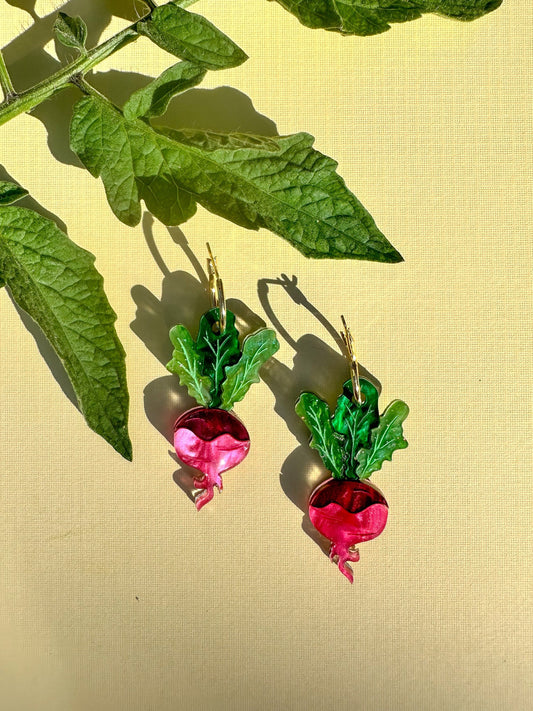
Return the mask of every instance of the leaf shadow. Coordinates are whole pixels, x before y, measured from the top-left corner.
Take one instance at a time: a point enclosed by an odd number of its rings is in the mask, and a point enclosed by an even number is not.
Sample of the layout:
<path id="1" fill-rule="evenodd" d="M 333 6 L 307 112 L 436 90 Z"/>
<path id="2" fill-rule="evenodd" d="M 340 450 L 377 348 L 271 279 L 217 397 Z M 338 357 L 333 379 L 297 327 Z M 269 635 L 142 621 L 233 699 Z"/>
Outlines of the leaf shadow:
<path id="1" fill-rule="evenodd" d="M 178 323 L 184 324 L 195 336 L 200 316 L 210 308 L 210 302 L 207 276 L 199 260 L 191 249 L 183 232 L 178 228 L 167 228 L 173 240 L 181 249 L 197 276 L 185 271 L 170 271 L 159 253 L 153 234 L 154 218 L 146 212 L 143 218 L 143 231 L 148 249 L 163 275 L 160 299 L 141 284 L 132 287 L 131 294 L 136 306 L 136 315 L 129 327 L 163 366 L 170 360 L 173 351 L 169 336 L 169 329 Z M 175 375 L 167 374 L 153 380 L 144 389 L 144 408 L 148 420 L 172 446 L 173 444 L 173 425 L 179 414 L 198 404 L 188 394 Z M 236 299 L 227 299 L 227 306 L 236 315 L 236 325 L 242 338 L 267 324 L 241 301 Z M 181 467 L 172 475 L 175 482 L 194 501 L 196 491 L 192 487 L 192 480 L 197 471 L 179 462 L 172 448 L 168 455 Z"/>
<path id="2" fill-rule="evenodd" d="M 80 410 L 75 392 L 61 360 L 38 324 L 14 300 L 8 287 L 5 288 L 24 326 L 33 338 L 42 357 L 46 363 L 52 375 L 65 395 L 75 407 Z M 62 231 L 67 232 L 66 226 L 58 217 L 41 206 L 35 199 L 28 195 L 16 203 L 16 206 L 28 208 L 53 221 Z M 0 180 L 16 182 L 2 165 L 0 163 Z"/>
<path id="3" fill-rule="evenodd" d="M 90 4 L 83 0 L 69 0 L 44 17 L 37 16 L 35 12 L 35 2 L 31 0 L 9 0 L 10 4 L 24 10 L 32 17 L 33 23 L 7 45 L 2 51 L 16 90 L 20 92 L 46 78 L 61 68 L 62 63 L 67 63 L 75 59 L 78 54 L 72 49 L 64 47 L 56 42 L 55 47 L 59 61 L 46 50 L 46 46 L 53 40 L 53 26 L 59 10 L 72 16 L 81 15 L 88 26 L 87 47 L 95 46 L 114 17 L 118 17 L 132 22 L 145 15 L 148 7 L 140 0 L 92 0 Z M 49 148 L 56 159 L 66 164 L 81 165 L 74 154 L 70 150 L 68 142 L 68 129 L 72 107 L 80 95 L 78 90 L 73 87 L 60 92 L 54 97 L 34 109 L 31 113 L 44 124 L 47 131 Z M 122 73 L 116 72 L 116 84 L 120 84 Z"/>
<path id="4" fill-rule="evenodd" d="M 303 391 L 312 391 L 326 401 L 333 411 L 343 384 L 350 376 L 348 361 L 344 355 L 341 336 L 321 312 L 309 301 L 298 287 L 298 278 L 282 274 L 279 278 L 258 280 L 258 293 L 260 301 L 269 319 L 278 333 L 295 351 L 292 369 L 273 358 L 263 366 L 261 376 L 276 398 L 274 410 L 286 423 L 289 430 L 295 437 L 299 444 L 281 465 L 280 483 L 285 494 L 303 513 L 302 530 L 328 555 L 330 542 L 315 529 L 309 518 L 308 503 L 312 491 L 323 481 L 329 477 L 317 452 L 309 447 L 310 432 L 295 411 L 295 404 Z M 294 303 L 305 308 L 333 338 L 340 348 L 338 352 L 314 334 L 305 334 L 297 340 L 293 339 L 276 314 L 270 302 L 269 293 L 272 286 L 283 288 Z M 359 363 L 360 376 L 370 380 L 381 393 L 381 383 L 365 368 Z"/>
<path id="5" fill-rule="evenodd" d="M 242 92 L 227 86 L 212 89 L 192 89 L 174 98 L 164 116 L 154 121 L 154 125 L 163 125 L 175 128 L 191 128 L 221 132 L 239 132 L 270 136 L 278 135 L 275 123 L 255 110 L 250 98 Z M 53 37 L 53 25 L 57 16 L 57 10 L 40 19 L 33 11 L 34 2 L 18 0 L 35 22 L 4 48 L 3 53 L 16 89 L 20 91 L 46 78 L 76 57 L 75 50 L 54 43 L 59 61 L 44 49 Z M 44 102 L 32 110 L 31 115 L 41 121 L 47 132 L 48 147 L 54 157 L 64 164 L 82 167 L 81 163 L 69 147 L 69 128 L 73 107 L 80 97 L 79 89 L 72 87 L 59 92 L 51 100 Z M 87 47 L 96 45 L 103 32 L 115 15 L 133 21 L 145 14 L 146 8 L 141 0 L 135 0 L 140 10 L 135 13 L 133 0 L 93 0 L 89 7 L 84 0 L 70 0 L 59 8 L 70 15 L 81 15 L 89 27 Z M 112 70 L 105 72 L 97 72 L 88 75 L 89 82 L 120 108 L 133 92 L 147 85 L 154 78 L 139 73 Z M 169 65 L 177 60 L 169 56 Z M 149 41 L 141 37 L 138 42 Z"/>

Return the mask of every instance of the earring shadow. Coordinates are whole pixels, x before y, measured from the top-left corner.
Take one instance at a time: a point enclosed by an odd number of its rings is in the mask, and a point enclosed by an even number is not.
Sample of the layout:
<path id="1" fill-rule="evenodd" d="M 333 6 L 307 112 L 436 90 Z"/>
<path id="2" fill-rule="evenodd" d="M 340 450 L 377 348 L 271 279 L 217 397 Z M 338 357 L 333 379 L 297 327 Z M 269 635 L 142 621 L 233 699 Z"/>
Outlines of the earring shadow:
<path id="1" fill-rule="evenodd" d="M 194 337 L 196 333 L 200 316 L 210 308 L 210 300 L 208 294 L 208 279 L 199 261 L 190 248 L 182 231 L 177 228 L 169 228 L 172 239 L 180 247 L 196 273 L 196 277 L 185 271 L 170 272 L 157 249 L 152 230 L 154 219 L 149 215 L 144 215 L 143 224 L 145 239 L 152 256 L 161 269 L 163 276 L 160 299 L 140 284 L 132 287 L 131 294 L 136 306 L 136 315 L 129 327 L 163 366 L 171 360 L 173 347 L 169 339 L 169 330 L 178 323 L 185 325 Z M 147 419 L 169 443 L 173 446 L 173 427 L 178 415 L 197 405 L 174 375 L 165 375 L 150 382 L 144 389 L 144 406 Z M 242 302 L 236 299 L 227 299 L 227 307 L 235 314 L 237 327 L 242 338 L 264 326 L 265 322 Z M 180 469 L 174 472 L 173 480 L 194 501 L 196 491 L 193 487 L 193 478 L 198 475 L 197 470 L 182 464 L 171 449 L 169 453 L 174 462 L 180 464 Z"/>
<path id="2" fill-rule="evenodd" d="M 307 309 L 342 348 L 342 339 L 332 324 L 307 299 L 297 286 L 297 277 L 293 275 L 291 280 L 283 273 L 279 279 L 263 279 L 258 282 L 258 295 L 264 309 L 277 331 L 295 351 L 292 369 L 272 358 L 262 369 L 262 377 L 275 396 L 275 409 L 300 444 L 285 460 L 281 468 L 280 483 L 285 494 L 303 513 L 302 529 L 323 551 L 325 555 L 329 555 L 330 542 L 315 529 L 309 518 L 308 503 L 312 491 L 329 476 L 326 472 L 317 452 L 309 447 L 310 432 L 295 411 L 295 405 L 302 392 L 312 391 L 328 403 L 330 410 L 334 408 L 344 382 L 349 379 L 350 373 L 347 359 L 315 335 L 307 334 L 296 340 L 289 334 L 275 313 L 269 299 L 270 286 L 281 286 L 295 303 Z M 381 384 L 367 369 L 360 365 L 360 376 L 372 382 L 381 393 Z"/>

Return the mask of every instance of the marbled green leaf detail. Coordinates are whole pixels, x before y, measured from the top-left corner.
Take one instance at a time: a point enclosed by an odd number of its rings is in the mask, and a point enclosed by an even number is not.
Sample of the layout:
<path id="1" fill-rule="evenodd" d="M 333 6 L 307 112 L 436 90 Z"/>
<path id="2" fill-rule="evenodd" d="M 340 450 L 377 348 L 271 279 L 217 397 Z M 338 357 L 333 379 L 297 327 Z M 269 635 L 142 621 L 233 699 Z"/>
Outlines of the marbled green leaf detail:
<path id="1" fill-rule="evenodd" d="M 103 279 L 95 269 L 93 255 L 77 246 L 50 220 L 28 209 L 11 206 L 0 208 L 0 274 L 9 287 L 15 302 L 36 321 L 62 361 L 77 396 L 80 408 L 89 426 L 106 440 L 125 458 L 131 459 L 131 444 L 127 430 L 128 406 L 129 402 L 125 371 L 124 352 L 114 328 L 116 317 L 108 302 L 103 289 Z"/>
<path id="2" fill-rule="evenodd" d="M 19 200 L 28 195 L 28 191 L 19 185 L 9 181 L 0 181 L 0 206 L 11 204 Z"/>
<path id="3" fill-rule="evenodd" d="M 71 125 L 71 146 L 91 173 L 102 178 L 111 207 L 119 219 L 129 225 L 138 224 L 141 214 L 140 200 L 144 199 L 149 210 L 165 224 L 179 224 L 194 214 L 197 202 L 212 212 L 240 225 L 253 229 L 264 227 L 286 239 L 303 254 L 310 257 L 351 258 L 397 263 L 403 259 L 377 228 L 371 216 L 348 189 L 335 171 L 337 163 L 312 148 L 313 138 L 307 134 L 268 138 L 265 142 L 258 140 L 255 146 L 233 147 L 231 139 L 217 140 L 217 134 L 210 134 L 201 147 L 197 131 L 189 142 L 185 132 L 163 134 L 140 120 L 128 121 L 113 107 L 96 96 L 82 98 L 76 105 Z"/>
<path id="4" fill-rule="evenodd" d="M 379 396 L 378 392 L 374 385 L 361 377 L 360 384 L 361 391 L 364 396 L 364 401 L 362 405 L 353 401 L 353 392 L 351 380 L 346 381 L 343 386 L 343 392 L 338 398 L 335 412 L 332 419 L 332 426 L 335 431 L 344 436 L 342 443 L 343 459 L 342 478 L 357 480 L 358 452 L 363 447 L 369 447 L 371 431 L 379 422 L 378 400 Z"/>
<path id="5" fill-rule="evenodd" d="M 253 383 L 260 381 L 259 371 L 263 364 L 279 350 L 280 345 L 274 331 L 270 329 L 262 329 L 244 338 L 242 355 L 239 361 L 235 364 L 226 368 L 225 378 L 222 388 L 222 399 L 221 408 L 229 410 L 233 408 L 234 403 L 242 400 Z"/>
<path id="6" fill-rule="evenodd" d="M 189 395 L 195 399 L 200 405 L 207 407 L 211 402 L 210 392 L 213 384 L 211 379 L 207 376 L 202 374 L 202 359 L 190 334 L 186 327 L 182 325 L 176 325 L 170 331 L 170 339 L 174 347 L 172 358 L 166 366 L 169 371 L 178 376 L 181 384 L 187 388 Z"/>
<path id="7" fill-rule="evenodd" d="M 300 397 L 296 404 L 295 411 L 304 421 L 312 434 L 310 446 L 317 450 L 326 468 L 337 478 L 343 478 L 343 454 L 341 445 L 338 441 L 343 439 L 343 435 L 336 435 L 332 427 L 329 408 L 326 402 L 313 393 L 305 392 Z"/>
<path id="8" fill-rule="evenodd" d="M 409 412 L 408 406 L 400 399 L 392 402 L 381 416 L 379 424 L 372 432 L 370 449 L 361 449 L 358 456 L 359 462 L 357 474 L 360 479 L 368 478 L 374 472 L 380 469 L 385 460 L 391 460 L 393 452 L 397 449 L 403 449 L 409 445 L 403 436 L 402 424 Z"/>
<path id="9" fill-rule="evenodd" d="M 189 62 L 179 62 L 166 70 L 158 77 L 146 86 L 133 93 L 123 107 L 123 113 L 126 118 L 131 120 L 140 117 L 156 117 L 164 114 L 171 99 L 178 94 L 199 84 L 207 73 L 205 69 Z"/>
<path id="10" fill-rule="evenodd" d="M 203 16 L 190 12 L 172 3 L 168 3 L 155 9 L 149 19 L 140 21 L 137 25 L 138 32 L 148 37 L 160 47 L 175 56 L 202 66 L 207 69 L 214 70 L 235 67 L 243 63 L 248 57 L 236 44 Z"/>
<path id="11" fill-rule="evenodd" d="M 434 13 L 465 21 L 473 20 L 498 8 L 503 0 L 276 0 L 279 4 L 297 17 L 302 24 L 312 28 L 320 28 L 348 35 L 375 35 L 390 29 L 390 24 L 404 22 L 419 18 L 425 13 Z"/>
<path id="12" fill-rule="evenodd" d="M 201 317 L 196 344 L 197 351 L 202 359 L 202 372 L 210 377 L 212 384 L 210 394 L 212 407 L 221 407 L 222 395 L 222 385 L 224 381 L 227 367 L 237 362 L 241 356 L 241 351 L 238 339 L 238 332 L 235 326 L 235 315 L 230 311 L 226 311 L 226 327 L 223 333 L 219 332 L 218 327 L 219 313 L 218 308 L 212 308 Z"/>
<path id="13" fill-rule="evenodd" d="M 54 34 L 57 40 L 65 46 L 76 49 L 81 53 L 86 53 L 85 46 L 87 36 L 87 27 L 83 19 L 80 16 L 72 17 L 60 11 L 53 27 Z"/>

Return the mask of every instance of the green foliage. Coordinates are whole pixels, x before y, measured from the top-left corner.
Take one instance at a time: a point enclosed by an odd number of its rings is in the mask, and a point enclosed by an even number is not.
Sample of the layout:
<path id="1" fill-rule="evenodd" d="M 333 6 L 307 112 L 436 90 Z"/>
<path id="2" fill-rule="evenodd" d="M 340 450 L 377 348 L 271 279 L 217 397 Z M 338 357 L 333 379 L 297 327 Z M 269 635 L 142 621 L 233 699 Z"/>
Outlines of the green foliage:
<path id="1" fill-rule="evenodd" d="M 186 327 L 182 325 L 176 325 L 170 331 L 170 339 L 174 347 L 172 358 L 166 366 L 168 370 L 178 376 L 181 384 L 186 387 L 190 396 L 203 406 L 208 406 L 211 401 L 212 380 L 207 376 L 201 374 L 202 364 L 202 359 L 190 334 Z"/>
<path id="2" fill-rule="evenodd" d="M 161 48 L 181 59 L 187 60 L 207 69 L 216 70 L 238 66 L 244 62 L 248 57 L 236 44 L 204 17 L 188 11 L 172 3 L 168 3 L 155 9 L 148 20 L 138 23 L 138 33 L 145 35 Z"/>
<path id="3" fill-rule="evenodd" d="M 345 442 L 343 437 L 336 437 L 332 427 L 329 409 L 327 403 L 313 393 L 309 392 L 303 392 L 296 404 L 295 411 L 304 421 L 312 433 L 310 446 L 317 450 L 326 467 L 334 477 L 342 478 L 343 466 L 343 450 L 341 445 Z"/>
<path id="4" fill-rule="evenodd" d="M 288 0 L 276 0 L 279 4 L 297 17 L 302 24 L 312 28 L 320 28 L 341 33 L 345 35 L 375 35 L 390 29 L 390 23 L 401 23 L 419 18 L 425 13 L 434 13 L 465 21 L 473 20 L 498 8 L 503 0 L 341 0 Z"/>
<path id="5" fill-rule="evenodd" d="M 132 120 L 138 117 L 156 117 L 164 114 L 171 99 L 176 95 L 200 83 L 206 74 L 206 70 L 199 66 L 188 62 L 182 61 L 165 70 L 160 76 L 143 88 L 133 93 L 123 107 L 123 113 L 126 119 Z"/>
<path id="6" fill-rule="evenodd" d="M 144 200 L 149 210 L 166 225 L 179 224 L 194 214 L 197 202 L 212 212 L 251 229 L 267 228 L 283 237 L 304 254 L 311 257 L 354 258 L 388 262 L 401 261 L 401 257 L 378 229 L 371 217 L 335 172 L 336 162 L 312 148 L 313 138 L 304 133 L 283 137 L 271 137 L 266 141 L 252 137 L 247 145 L 236 148 L 232 140 L 211 133 L 200 142 L 196 131 L 191 140 L 188 132 L 160 131 L 139 120 L 127 121 L 119 111 L 98 96 L 88 96 L 76 104 L 71 125 L 71 147 L 93 176 L 102 178 L 111 208 L 119 219 L 129 225 L 137 225 L 141 216 L 140 199 Z"/>
<path id="7" fill-rule="evenodd" d="M 226 311 L 226 327 L 221 334 L 219 327 L 219 309 L 214 307 L 201 316 L 196 343 L 192 338 L 186 328 L 180 325 L 174 327 L 170 332 L 170 337 L 175 349 L 171 360 L 166 367 L 179 377 L 181 384 L 186 386 L 190 395 L 201 405 L 231 410 L 235 402 L 242 400 L 252 383 L 259 382 L 259 369 L 280 347 L 274 332 L 268 329 L 261 329 L 244 339 L 242 350 L 238 340 L 238 332 L 235 326 L 235 315 L 230 311 Z"/>
<path id="8" fill-rule="evenodd" d="M 313 393 L 303 393 L 296 406 L 296 413 L 303 418 L 312 434 L 310 446 L 317 449 L 325 465 L 335 478 L 356 480 L 366 478 L 379 469 L 385 459 L 391 459 L 393 450 L 407 447 L 407 443 L 403 438 L 401 424 L 409 412 L 407 405 L 399 400 L 392 402 L 380 418 L 378 407 L 378 390 L 368 381 L 360 378 L 360 384 L 364 399 L 361 405 L 352 400 L 353 391 L 351 381 L 344 383 L 343 392 L 338 399 L 335 413 L 331 416 L 327 403 Z"/>
<path id="9" fill-rule="evenodd" d="M 23 188 L 19 185 L 15 183 L 7 181 L 0 181 L 0 206 L 4 205 L 8 205 L 13 203 L 28 195 L 28 191 Z"/>
<path id="10" fill-rule="evenodd" d="M 50 220 L 28 209 L 12 206 L 0 207 L 0 276 L 10 289 L 13 299 L 36 321 L 62 361 L 77 396 L 80 408 L 89 426 L 108 441 L 122 456 L 131 460 L 131 445 L 127 431 L 128 400 L 123 349 L 114 328 L 115 315 L 108 302 L 103 290 L 103 280 L 94 267 L 94 256 L 76 245 Z"/>
<path id="11" fill-rule="evenodd" d="M 222 398 L 221 407 L 228 410 L 232 409 L 234 403 L 242 400 L 254 382 L 259 382 L 259 371 L 263 364 L 278 351 L 280 346 L 274 331 L 269 329 L 262 329 L 257 332 L 248 336 L 244 339 L 241 358 L 235 365 L 227 367 L 222 389 Z"/>
<path id="12" fill-rule="evenodd" d="M 111 209 L 124 224 L 137 225 L 141 217 L 141 201 L 165 225 L 178 225 L 196 214 L 197 204 L 247 229 L 265 228 L 285 239 L 307 257 L 350 258 L 398 263 L 402 258 L 375 225 L 374 221 L 336 172 L 337 162 L 313 149 L 313 137 L 305 133 L 270 138 L 237 133 L 225 134 L 189 129 L 153 128 L 149 118 L 163 115 L 173 96 L 201 83 L 206 71 L 237 67 L 248 58 L 243 50 L 205 18 L 184 9 L 196 0 L 176 0 L 150 10 L 149 14 L 94 48 L 86 50 L 87 28 L 83 19 L 59 13 L 53 29 L 57 41 L 80 52 L 76 60 L 18 95 L 13 87 L 8 70 L 0 51 L 0 82 L 5 98 L 0 104 L 0 125 L 49 99 L 74 83 L 87 95 L 76 104 L 71 124 L 71 146 L 89 171 L 102 179 Z M 28 193 L 15 183 L 0 182 L 0 288 L 7 283 L 16 301 L 35 318 L 62 359 L 88 423 L 126 457 L 132 456 L 126 428 L 128 401 L 122 348 L 113 329 L 115 317 L 107 301 L 91 255 L 75 246 L 53 223 L 28 210 L 8 206 Z M 198 344 L 182 326 L 171 331 L 175 351 L 169 369 L 177 373 L 198 402 L 222 402 L 227 408 L 240 399 L 258 376 L 259 367 L 277 348 L 269 331 L 245 339 L 242 356 L 237 350 L 236 337 L 232 330 L 220 337 L 202 324 Z M 389 23 L 411 20 L 428 11 L 464 20 L 473 19 L 499 7 L 499 0 L 277 0 L 306 25 L 347 34 L 374 34 L 389 29 Z M 357 460 L 359 475 L 368 477 L 390 453 L 393 443 L 376 432 L 377 395 L 370 391 L 364 408 L 353 407 L 347 387 L 332 418 L 317 397 L 307 393 L 300 399 L 299 410 L 308 423 L 315 423 L 314 444 L 324 453 L 331 469 L 352 477 Z M 142 35 L 181 60 L 128 98 L 122 112 L 90 87 L 83 78 L 98 64 Z M 397 433 L 396 406 L 386 416 L 392 423 L 387 433 Z"/>
<path id="13" fill-rule="evenodd" d="M 238 339 L 238 332 L 235 326 L 235 315 L 227 310 L 226 317 L 226 327 L 222 333 L 219 329 L 219 311 L 216 307 L 207 312 L 201 317 L 196 345 L 197 350 L 202 360 L 202 372 L 208 376 L 212 383 L 210 404 L 214 407 L 221 407 L 221 390 L 227 367 L 237 362 L 241 356 L 241 351 Z"/>
<path id="14" fill-rule="evenodd" d="M 353 392 L 351 380 L 347 381 L 343 387 L 343 393 L 339 396 L 334 414 L 332 418 L 332 426 L 334 431 L 345 438 L 342 440 L 343 448 L 343 457 L 342 478 L 349 479 L 357 479 L 356 470 L 358 464 L 357 459 L 360 448 L 369 446 L 371 429 L 379 422 L 378 400 L 379 396 L 377 389 L 368 381 L 361 378 L 360 383 L 361 392 L 364 397 L 363 405 L 353 402 Z"/>
<path id="15" fill-rule="evenodd" d="M 379 470 L 385 460 L 391 460 L 393 451 L 405 448 L 409 445 L 404 438 L 402 424 L 409 412 L 408 406 L 402 400 L 396 400 L 390 404 L 381 417 L 378 427 L 372 431 L 370 449 L 363 449 L 359 455 L 359 466 L 356 473 L 360 479 L 368 478 L 373 472 Z"/>
<path id="16" fill-rule="evenodd" d="M 81 17 L 72 17 L 60 11 L 53 27 L 54 34 L 57 40 L 65 46 L 76 49 L 82 54 L 86 53 L 85 45 L 87 37 L 87 26 Z"/>

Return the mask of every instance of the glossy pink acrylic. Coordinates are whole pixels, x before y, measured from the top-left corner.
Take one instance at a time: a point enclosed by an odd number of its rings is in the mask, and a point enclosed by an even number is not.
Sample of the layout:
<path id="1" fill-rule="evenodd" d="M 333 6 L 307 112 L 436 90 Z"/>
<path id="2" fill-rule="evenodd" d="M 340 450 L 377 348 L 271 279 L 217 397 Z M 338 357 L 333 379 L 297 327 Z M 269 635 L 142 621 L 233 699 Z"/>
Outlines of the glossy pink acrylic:
<path id="1" fill-rule="evenodd" d="M 346 565 L 347 561 L 355 562 L 359 560 L 359 552 L 352 547 L 358 543 L 370 540 L 378 536 L 384 529 L 387 521 L 388 507 L 386 500 L 376 489 L 366 482 L 330 478 L 314 490 L 309 501 L 309 514 L 312 523 L 319 532 L 331 541 L 330 559 L 334 560 L 337 556 L 339 570 L 353 583 L 353 574 L 351 568 Z"/>
<path id="2" fill-rule="evenodd" d="M 178 418 L 174 426 L 174 446 L 179 459 L 184 463 L 200 471 L 203 476 L 194 479 L 195 488 L 205 490 L 194 500 L 198 511 L 213 498 L 215 485 L 221 491 L 223 487 L 221 473 L 234 467 L 242 461 L 248 453 L 250 445 L 248 432 L 242 422 L 230 412 L 217 408 L 196 407 L 186 412 Z"/>

